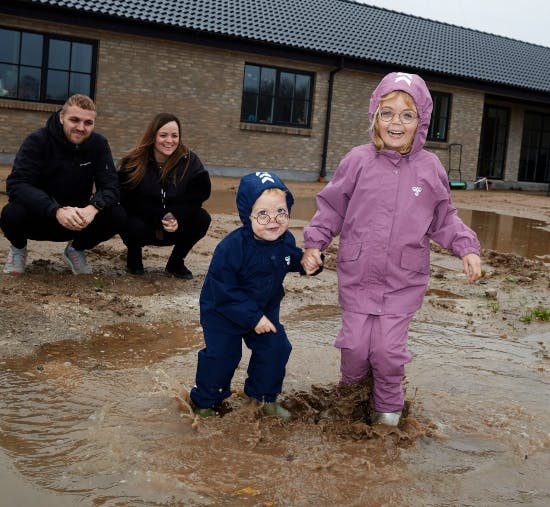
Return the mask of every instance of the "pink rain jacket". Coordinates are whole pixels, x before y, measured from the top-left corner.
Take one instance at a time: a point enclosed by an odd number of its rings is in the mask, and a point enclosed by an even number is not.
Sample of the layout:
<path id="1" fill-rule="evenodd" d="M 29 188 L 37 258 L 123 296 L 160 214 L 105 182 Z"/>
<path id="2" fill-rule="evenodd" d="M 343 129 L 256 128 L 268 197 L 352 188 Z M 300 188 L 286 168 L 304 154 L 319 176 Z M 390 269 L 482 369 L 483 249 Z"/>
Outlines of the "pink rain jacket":
<path id="1" fill-rule="evenodd" d="M 377 151 L 373 143 L 355 147 L 342 160 L 329 184 L 317 196 L 317 211 L 304 231 L 305 247 L 325 250 L 335 236 L 340 235 L 337 265 L 340 305 L 344 310 L 366 314 L 400 314 L 413 312 L 420 308 L 429 281 L 430 265 L 430 239 L 453 252 L 458 258 L 470 253 L 480 254 L 480 246 L 475 233 L 462 222 L 452 204 L 447 175 L 437 156 L 423 149 L 431 117 L 432 99 L 425 83 L 417 74 L 391 73 L 384 77 L 373 93 L 370 101 L 369 114 L 372 121 L 381 97 L 394 90 L 403 90 L 413 97 L 420 118 L 411 150 L 406 156 L 391 150 Z"/>

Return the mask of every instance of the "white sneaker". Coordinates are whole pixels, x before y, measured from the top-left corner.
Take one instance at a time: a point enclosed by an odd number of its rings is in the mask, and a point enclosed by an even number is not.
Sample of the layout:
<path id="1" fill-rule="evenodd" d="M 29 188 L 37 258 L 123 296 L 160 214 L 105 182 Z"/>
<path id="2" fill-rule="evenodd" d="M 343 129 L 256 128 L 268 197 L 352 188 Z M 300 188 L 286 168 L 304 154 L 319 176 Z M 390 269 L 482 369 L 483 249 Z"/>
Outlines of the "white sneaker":
<path id="1" fill-rule="evenodd" d="M 67 245 L 62 256 L 71 269 L 74 275 L 83 274 L 91 274 L 93 269 L 87 264 L 86 255 L 84 251 L 80 251 L 75 249 L 72 245 L 72 240 Z"/>
<path id="2" fill-rule="evenodd" d="M 374 412 L 373 419 L 373 424 L 381 424 L 389 426 L 397 427 L 401 419 L 402 411 L 387 413 Z"/>
<path id="3" fill-rule="evenodd" d="M 25 272 L 26 261 L 27 255 L 27 248 L 25 247 L 21 249 L 16 248 L 12 245 L 10 245 L 10 249 L 6 263 L 3 270 L 4 273 L 17 275 Z"/>

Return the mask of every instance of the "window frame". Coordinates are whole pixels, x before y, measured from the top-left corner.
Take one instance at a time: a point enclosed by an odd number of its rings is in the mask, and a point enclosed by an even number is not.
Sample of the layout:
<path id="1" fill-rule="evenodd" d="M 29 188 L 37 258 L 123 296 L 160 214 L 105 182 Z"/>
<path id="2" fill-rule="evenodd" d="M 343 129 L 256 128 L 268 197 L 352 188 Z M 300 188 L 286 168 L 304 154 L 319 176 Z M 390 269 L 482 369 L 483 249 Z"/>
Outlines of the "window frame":
<path id="1" fill-rule="evenodd" d="M 311 129 L 311 124 L 315 73 L 312 72 L 289 68 L 266 65 L 250 62 L 244 62 L 240 118 L 241 123 L 255 125 L 274 126 Z M 248 90 L 247 79 L 253 67 L 258 70 L 256 91 Z M 309 82 L 303 98 L 296 96 L 297 80 L 306 78 Z M 292 90 L 292 97 L 285 93 L 283 83 L 285 78 L 288 85 L 288 76 L 293 77 Z M 270 119 L 258 119 L 262 106 L 264 111 L 269 110 Z M 303 121 L 295 121 L 297 115 L 300 111 L 296 109 L 297 104 L 302 105 Z M 267 90 L 264 85 L 270 81 L 269 74 L 273 74 L 273 84 L 271 90 Z M 290 121 L 286 121 L 280 117 L 285 112 L 290 114 Z M 252 104 L 254 108 L 255 119 L 250 118 Z M 267 76 L 264 81 L 264 71 Z"/>
<path id="2" fill-rule="evenodd" d="M 430 91 L 433 103 L 433 109 L 427 135 L 427 141 L 432 142 L 448 142 L 448 136 L 452 104 L 452 94 L 438 91 Z M 446 99 L 447 103 L 445 108 L 442 108 L 441 100 Z M 436 136 L 435 133 L 441 132 L 443 130 L 443 135 Z"/>
<path id="3" fill-rule="evenodd" d="M 0 65 L 10 66 L 16 68 L 16 94 L 0 96 L 0 99 L 38 103 L 63 104 L 69 96 L 75 93 L 82 93 L 94 99 L 96 88 L 96 82 L 98 47 L 97 41 L 76 37 L 29 30 L 0 25 L 0 29 L 15 33 L 19 39 L 16 61 L 0 60 Z M 33 65 L 24 62 L 23 47 L 25 35 L 31 36 L 37 36 L 41 38 L 41 57 L 40 62 Z M 68 62 L 65 66 L 54 65 L 53 61 L 54 54 L 50 60 L 50 49 L 55 43 L 69 44 Z M 37 87 L 38 93 L 30 98 L 24 96 L 24 90 L 21 79 L 28 73 L 28 69 L 34 70 L 39 76 Z M 76 45 L 82 45 L 89 46 L 90 58 L 88 71 L 83 71 L 77 67 L 79 61 L 73 60 L 73 52 L 77 49 Z M 52 85 L 53 73 L 57 73 L 58 77 L 62 77 L 60 83 L 66 87 L 66 95 L 58 98 L 48 96 L 48 84 Z M 88 89 L 85 91 L 70 81 L 83 77 Z"/>

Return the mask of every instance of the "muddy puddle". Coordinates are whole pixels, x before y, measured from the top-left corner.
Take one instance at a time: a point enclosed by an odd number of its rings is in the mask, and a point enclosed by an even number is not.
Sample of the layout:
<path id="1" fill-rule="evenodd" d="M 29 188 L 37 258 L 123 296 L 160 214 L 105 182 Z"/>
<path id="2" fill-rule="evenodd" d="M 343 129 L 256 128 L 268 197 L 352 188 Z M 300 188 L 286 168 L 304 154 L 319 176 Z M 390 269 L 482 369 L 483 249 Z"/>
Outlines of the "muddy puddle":
<path id="1" fill-rule="evenodd" d="M 512 253 L 533 259 L 539 259 L 546 262 L 550 262 L 550 231 L 542 229 L 549 224 L 545 222 L 489 212 L 472 210 L 459 210 L 459 217 L 476 232 L 481 243 L 485 249 L 494 250 L 504 253 Z M 208 210 L 214 213 L 226 212 L 235 207 L 235 189 L 222 191 L 216 191 L 208 203 Z M 292 219 L 309 221 L 315 212 L 316 208 L 314 197 L 301 197 L 296 199 L 292 212 Z"/>
<path id="2" fill-rule="evenodd" d="M 550 469 L 549 337 L 532 335 L 516 342 L 489 335 L 470 335 L 446 322 L 412 322 L 410 344 L 414 359 L 407 369 L 408 416 L 400 428 L 371 427 L 364 422 L 368 383 L 346 393 L 337 390 L 338 354 L 330 345 L 340 323 L 337 306 L 306 307 L 288 317 L 286 326 L 294 347 L 288 366 L 283 399 L 296 415 L 288 424 L 261 415 L 260 409 L 241 394 L 248 356 L 246 349 L 233 383 L 232 410 L 221 417 L 198 421 L 189 409 L 186 393 L 193 381 L 197 350 L 203 345 L 199 326 L 120 324 L 106 327 L 83 342 L 63 342 L 43 347 L 31 357 L 2 361 L 0 372 L 0 463 L 9 460 L 13 479 L 4 485 L 0 505 L 186 506 L 191 505 L 263 506 L 498 505 L 549 505 L 550 491 L 546 471 Z M 17 498 L 23 482 L 31 501 Z"/>

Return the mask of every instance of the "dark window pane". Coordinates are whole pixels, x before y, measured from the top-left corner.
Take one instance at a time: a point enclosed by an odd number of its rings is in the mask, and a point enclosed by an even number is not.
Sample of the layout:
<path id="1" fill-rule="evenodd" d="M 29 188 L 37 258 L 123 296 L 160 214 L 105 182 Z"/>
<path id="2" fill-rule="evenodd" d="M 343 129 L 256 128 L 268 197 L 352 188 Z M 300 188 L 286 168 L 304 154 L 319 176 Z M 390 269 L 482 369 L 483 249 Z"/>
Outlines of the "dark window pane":
<path id="1" fill-rule="evenodd" d="M 0 62 L 5 63 L 12 63 L 19 64 L 19 50 L 20 32 L 11 30 L 0 29 Z"/>
<path id="2" fill-rule="evenodd" d="M 268 68 L 263 68 L 261 72 L 261 78 L 260 93 L 265 94 L 274 95 L 275 86 L 276 78 L 276 70 Z"/>
<path id="3" fill-rule="evenodd" d="M 70 42 L 51 39 L 50 42 L 48 68 L 55 69 L 68 70 L 70 63 Z"/>
<path id="4" fill-rule="evenodd" d="M 15 65 L 8 65 L 0 63 L 0 96 L 4 97 L 17 98 L 18 78 L 18 67 Z"/>
<path id="5" fill-rule="evenodd" d="M 90 95 L 90 79 L 88 74 L 71 73 L 70 80 L 70 84 L 68 96 L 72 95 L 77 93 L 86 95 Z"/>
<path id="6" fill-rule="evenodd" d="M 244 94 L 241 115 L 241 121 L 248 122 L 256 122 L 257 120 L 256 116 L 257 98 L 258 96 L 255 94 Z"/>
<path id="7" fill-rule="evenodd" d="M 260 96 L 258 105 L 257 122 L 272 123 L 273 119 L 273 102 L 272 97 Z"/>
<path id="8" fill-rule="evenodd" d="M 67 72 L 58 71 L 50 70 L 48 73 L 46 91 L 46 99 L 52 100 L 65 101 L 69 95 L 68 90 L 69 73 Z"/>
<path id="9" fill-rule="evenodd" d="M 296 75 L 296 79 L 295 98 L 301 100 L 308 100 L 310 95 L 310 82 L 311 80 L 309 76 Z"/>
<path id="10" fill-rule="evenodd" d="M 37 66 L 38 67 L 42 65 L 43 36 L 36 34 L 24 33 L 22 34 L 21 53 L 21 65 Z"/>
<path id="11" fill-rule="evenodd" d="M 306 125 L 308 116 L 308 107 L 309 103 L 304 101 L 294 101 L 294 108 L 293 112 L 292 123 L 303 126 Z"/>
<path id="12" fill-rule="evenodd" d="M 547 129 L 550 124 L 550 115 L 536 113 L 526 112 L 524 118 L 524 129 L 523 133 L 518 176 L 518 181 L 545 182 L 550 182 L 550 162 L 548 155 L 550 148 L 550 136 Z"/>
<path id="13" fill-rule="evenodd" d="M 34 67 L 21 67 L 20 72 L 19 94 L 17 98 L 29 100 L 39 100 L 40 94 L 41 70 Z"/>
<path id="14" fill-rule="evenodd" d="M 428 140 L 439 141 L 446 141 L 450 106 L 450 95 L 436 92 L 432 92 L 433 106 L 431 120 L 428 132 Z"/>
<path id="15" fill-rule="evenodd" d="M 292 98 L 294 95 L 294 80 L 295 74 L 285 73 L 287 72 L 282 72 L 281 74 L 279 88 L 279 96 Z"/>
<path id="16" fill-rule="evenodd" d="M 283 123 L 291 123 L 292 105 L 292 100 L 289 98 L 282 98 L 277 101 L 276 112 L 276 121 Z"/>
<path id="17" fill-rule="evenodd" d="M 72 43 L 71 66 L 71 70 L 77 72 L 90 73 L 92 66 L 92 47 L 88 44 L 76 43 Z"/>
<path id="18" fill-rule="evenodd" d="M 245 70 L 244 83 L 243 85 L 245 93 L 258 93 L 259 89 L 260 75 L 260 69 L 256 66 L 246 65 Z"/>

